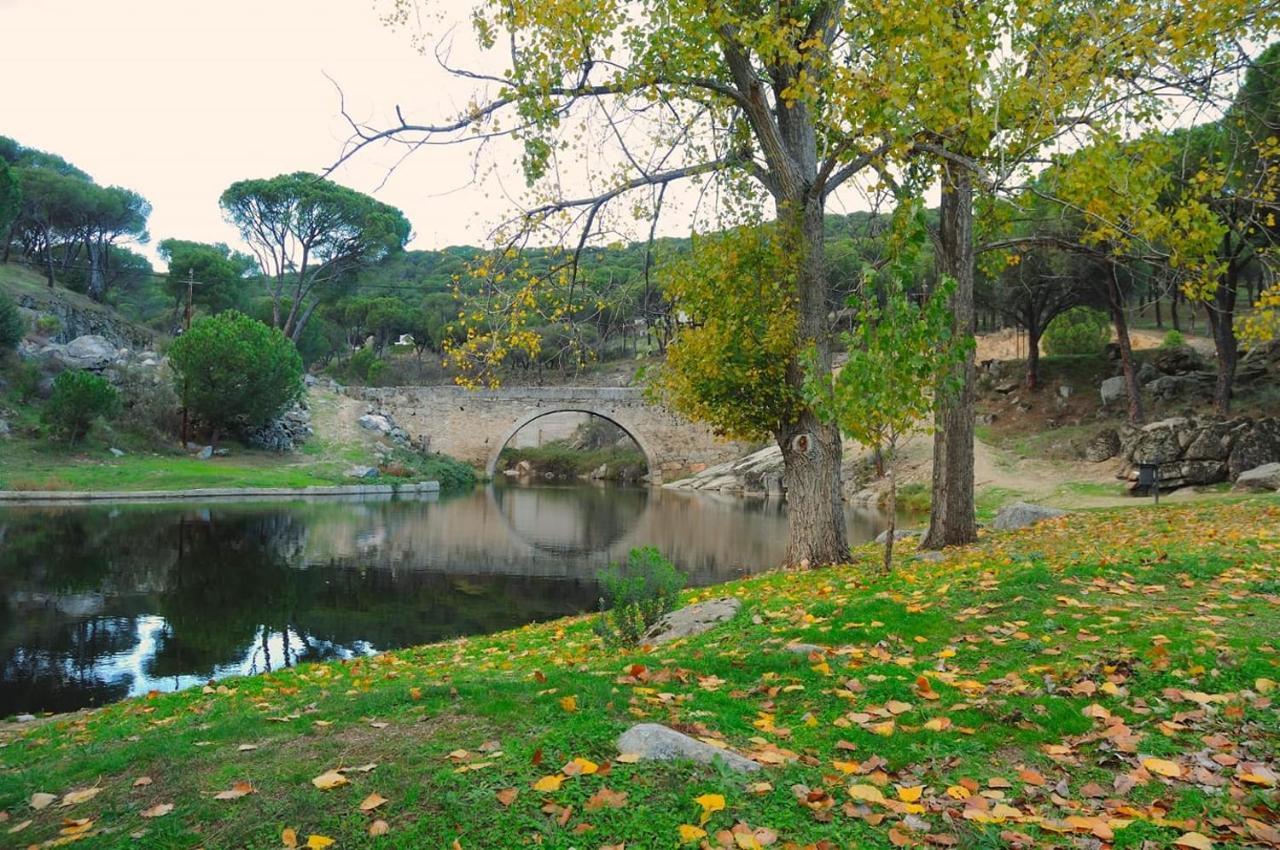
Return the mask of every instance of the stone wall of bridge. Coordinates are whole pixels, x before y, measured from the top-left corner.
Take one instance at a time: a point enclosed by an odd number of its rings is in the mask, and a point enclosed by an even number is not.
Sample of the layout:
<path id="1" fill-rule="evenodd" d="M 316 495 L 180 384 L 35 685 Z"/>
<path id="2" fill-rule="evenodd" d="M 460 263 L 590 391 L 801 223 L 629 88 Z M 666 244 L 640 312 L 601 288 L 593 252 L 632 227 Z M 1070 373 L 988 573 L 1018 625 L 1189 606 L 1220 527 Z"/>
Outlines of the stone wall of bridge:
<path id="1" fill-rule="evenodd" d="M 590 413 L 611 420 L 630 434 L 645 454 L 653 482 L 673 479 L 744 455 L 755 447 L 743 443 L 718 439 L 707 427 L 688 421 L 646 398 L 643 389 L 632 387 L 512 387 L 472 390 L 454 386 L 351 388 L 347 392 L 369 403 L 372 410 L 388 412 L 416 443 L 424 443 L 429 450 L 449 454 L 493 475 L 499 452 L 516 432 L 545 415 L 564 411 Z"/>

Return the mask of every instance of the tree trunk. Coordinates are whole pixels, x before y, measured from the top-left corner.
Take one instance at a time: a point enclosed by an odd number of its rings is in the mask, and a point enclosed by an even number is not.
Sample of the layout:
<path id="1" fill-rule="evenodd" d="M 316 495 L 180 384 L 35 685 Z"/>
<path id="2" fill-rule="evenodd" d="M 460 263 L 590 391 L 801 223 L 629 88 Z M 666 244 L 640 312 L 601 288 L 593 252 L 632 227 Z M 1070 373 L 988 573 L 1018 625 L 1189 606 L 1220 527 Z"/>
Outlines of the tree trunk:
<path id="1" fill-rule="evenodd" d="M 1178 308 L 1180 297 L 1180 289 L 1175 285 L 1171 296 L 1170 311 L 1171 322 L 1173 329 L 1181 332 L 1181 323 Z"/>
<path id="2" fill-rule="evenodd" d="M 789 516 L 786 564 L 815 566 L 848 561 L 849 549 L 840 482 L 842 445 L 837 426 L 821 422 L 812 410 L 806 407 L 795 423 L 784 423 L 775 435 L 783 455 Z M 780 204 L 779 221 L 794 224 L 797 232 L 783 235 L 796 240 L 800 261 L 797 271 L 797 301 L 799 344 L 802 350 L 812 345 L 819 374 L 828 374 L 832 368 L 826 304 L 827 284 L 823 248 L 824 226 L 821 202 L 810 201 L 798 207 Z M 789 364 L 785 380 L 800 393 L 806 378 L 805 366 L 796 358 Z"/>
<path id="3" fill-rule="evenodd" d="M 1040 385 L 1039 378 L 1039 347 L 1042 331 L 1038 321 L 1033 320 L 1028 323 L 1027 329 L 1028 341 L 1026 368 L 1026 386 L 1029 391 L 1038 390 Z"/>
<path id="4" fill-rule="evenodd" d="M 96 244 L 91 242 L 88 246 L 88 254 L 90 267 L 87 294 L 94 301 L 101 302 L 104 296 L 105 282 L 104 271 L 102 267 L 102 246 L 100 242 Z"/>
<path id="5" fill-rule="evenodd" d="M 1217 365 L 1217 373 L 1215 381 L 1214 402 L 1216 412 L 1223 417 L 1229 416 L 1238 357 L 1238 341 L 1234 331 L 1234 311 L 1238 288 L 1238 265 L 1234 257 L 1229 260 L 1223 276 L 1215 290 L 1212 303 L 1207 306 L 1207 314 L 1214 340 Z"/>
<path id="6" fill-rule="evenodd" d="M 894 474 L 895 459 L 891 456 L 889 465 L 886 471 L 886 475 L 889 485 L 889 496 L 887 509 L 889 525 L 886 534 L 886 539 L 882 567 L 882 572 L 887 575 L 891 572 L 896 529 L 896 478 Z M 891 447 L 891 452 L 896 455 L 896 450 Z"/>
<path id="7" fill-rule="evenodd" d="M 953 374 L 960 384 L 955 392 L 943 394 L 936 402 L 930 527 L 920 545 L 927 549 L 939 549 L 945 546 L 969 544 L 977 540 L 974 495 L 974 433 L 975 369 L 973 348 L 969 348 Z M 956 281 L 952 298 L 953 328 L 957 340 L 972 338 L 974 322 L 974 263 L 972 174 L 961 166 L 949 162 L 944 164 L 940 222 L 940 271 Z"/>
<path id="8" fill-rule="evenodd" d="M 1117 264 L 1109 263 L 1108 298 L 1121 357 L 1122 371 L 1124 376 L 1128 401 L 1128 422 L 1135 425 L 1141 423 L 1144 417 L 1138 380 L 1134 363 L 1124 304 L 1119 284 Z"/>
<path id="9" fill-rule="evenodd" d="M 52 245 L 50 237 L 46 229 L 44 239 L 45 255 L 48 287 L 52 289 L 55 285 L 54 268 L 54 260 L 52 252 Z"/>

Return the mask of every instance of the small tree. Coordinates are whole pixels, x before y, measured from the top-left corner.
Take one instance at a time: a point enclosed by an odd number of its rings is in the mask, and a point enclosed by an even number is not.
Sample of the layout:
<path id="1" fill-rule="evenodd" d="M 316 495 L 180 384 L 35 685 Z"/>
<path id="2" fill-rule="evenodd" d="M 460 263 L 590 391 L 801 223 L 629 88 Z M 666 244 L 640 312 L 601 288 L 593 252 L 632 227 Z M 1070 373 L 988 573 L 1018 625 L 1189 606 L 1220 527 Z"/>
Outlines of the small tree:
<path id="1" fill-rule="evenodd" d="M 841 337 L 848 350 L 848 360 L 838 373 L 827 374 L 810 365 L 805 392 L 818 415 L 836 424 L 842 433 L 866 446 L 883 450 L 886 457 L 885 471 L 889 486 L 889 520 L 882 569 L 890 571 L 896 530 L 896 451 L 901 441 L 911 433 L 927 429 L 936 394 L 953 392 L 959 380 L 953 367 L 965 357 L 972 340 L 967 338 L 953 339 L 949 302 L 955 282 L 946 277 L 929 296 L 916 300 L 911 293 L 919 252 L 925 237 L 923 214 L 919 209 L 899 217 L 899 225 L 906 227 L 888 265 L 878 271 L 868 267 L 863 272 L 862 291 L 849 300 L 856 313 L 854 329 Z"/>
<path id="2" fill-rule="evenodd" d="M 69 370 L 58 375 L 53 384 L 52 394 L 44 411 L 44 418 L 58 435 L 73 444 L 83 439 L 99 417 L 110 417 L 119 410 L 119 394 L 109 382 L 100 376 L 84 370 Z"/>
<path id="3" fill-rule="evenodd" d="M 0 293 L 0 351 L 6 351 L 15 349 L 25 333 L 26 328 L 25 323 L 15 303 L 4 293 Z"/>
<path id="4" fill-rule="evenodd" d="M 1102 352 L 1110 338 L 1110 323 L 1106 313 L 1086 307 L 1075 307 L 1055 318 L 1046 329 L 1044 336 L 1045 345 L 1049 355 L 1095 355 Z"/>
<path id="5" fill-rule="evenodd" d="M 178 338 L 169 349 L 170 364 L 175 374 L 175 388 L 187 407 L 212 429 L 215 443 L 220 429 L 259 425 L 271 419 L 302 394 L 302 361 L 294 345 L 282 332 L 234 310 L 197 320 L 189 331 Z"/>

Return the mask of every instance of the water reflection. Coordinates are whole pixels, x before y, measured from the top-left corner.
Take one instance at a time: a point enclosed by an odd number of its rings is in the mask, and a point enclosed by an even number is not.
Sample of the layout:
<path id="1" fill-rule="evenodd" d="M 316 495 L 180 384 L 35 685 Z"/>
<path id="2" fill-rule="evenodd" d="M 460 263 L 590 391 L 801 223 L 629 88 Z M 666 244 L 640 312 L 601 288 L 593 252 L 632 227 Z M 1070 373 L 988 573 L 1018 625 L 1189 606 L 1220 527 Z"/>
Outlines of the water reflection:
<path id="1" fill-rule="evenodd" d="M 331 501 L 242 504 L 0 508 L 0 716 L 24 711 L 69 710 L 147 692 L 186 687 L 216 678 L 497 630 L 595 608 L 597 571 L 635 546 L 654 544 L 690 573 L 693 584 L 712 584 L 778 563 L 785 544 L 785 511 L 780 504 L 617 487 L 494 487 L 451 499 Z M 850 514 L 850 538 L 864 541 L 883 526 L 876 514 Z"/>

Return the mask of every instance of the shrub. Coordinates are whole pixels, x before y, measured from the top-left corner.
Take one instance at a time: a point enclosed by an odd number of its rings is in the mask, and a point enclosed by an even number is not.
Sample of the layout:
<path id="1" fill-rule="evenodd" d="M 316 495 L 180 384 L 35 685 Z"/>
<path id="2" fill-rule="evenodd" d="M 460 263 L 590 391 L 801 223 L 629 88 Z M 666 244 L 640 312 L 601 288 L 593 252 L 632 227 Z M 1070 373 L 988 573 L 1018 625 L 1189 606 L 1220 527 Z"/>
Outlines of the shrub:
<path id="1" fill-rule="evenodd" d="M 354 353 L 343 367 L 337 369 L 340 379 L 350 383 L 365 385 L 374 383 L 386 368 L 387 364 L 370 348 L 362 348 Z"/>
<path id="2" fill-rule="evenodd" d="M 4 293 L 0 293 L 0 351 L 6 351 L 15 349 L 26 331 L 25 323 L 15 303 Z"/>
<path id="3" fill-rule="evenodd" d="M 181 423 L 180 403 L 168 378 L 159 368 L 130 367 L 119 369 L 118 386 L 121 398 L 121 419 L 134 429 L 152 437 L 166 438 L 178 432 Z"/>
<path id="4" fill-rule="evenodd" d="M 1110 338 L 1110 323 L 1106 313 L 1086 307 L 1075 307 L 1056 317 L 1045 330 L 1044 342 L 1047 353 L 1051 355 L 1095 355 L 1102 352 Z"/>
<path id="5" fill-rule="evenodd" d="M 196 320 L 188 331 L 173 342 L 168 352 L 177 394 L 198 418 L 213 429 L 215 439 L 219 430 L 260 425 L 272 419 L 300 396 L 303 390 L 301 358 L 292 342 L 280 331 L 234 310 Z"/>
<path id="6" fill-rule="evenodd" d="M 649 628 L 663 616 L 674 609 L 687 577 L 653 546 L 631 549 L 625 570 L 614 564 L 598 575 L 605 596 L 601 599 L 601 615 L 594 630 L 610 645 L 637 646 Z"/>
<path id="7" fill-rule="evenodd" d="M 1172 329 L 1167 332 L 1161 344 L 1161 348 L 1166 349 L 1170 349 L 1179 347 L 1185 345 L 1185 339 L 1182 333 L 1176 329 Z"/>
<path id="8" fill-rule="evenodd" d="M 61 329 L 62 325 L 61 321 L 58 316 L 50 314 L 43 314 L 37 317 L 35 324 L 36 331 L 43 337 L 49 337 L 54 335 Z"/>
<path id="9" fill-rule="evenodd" d="M 53 384 L 52 394 L 45 408 L 44 417 L 58 435 L 73 444 L 86 437 L 96 418 L 113 416 L 119 410 L 119 393 L 105 378 L 83 370 L 68 370 L 58 375 Z"/>

